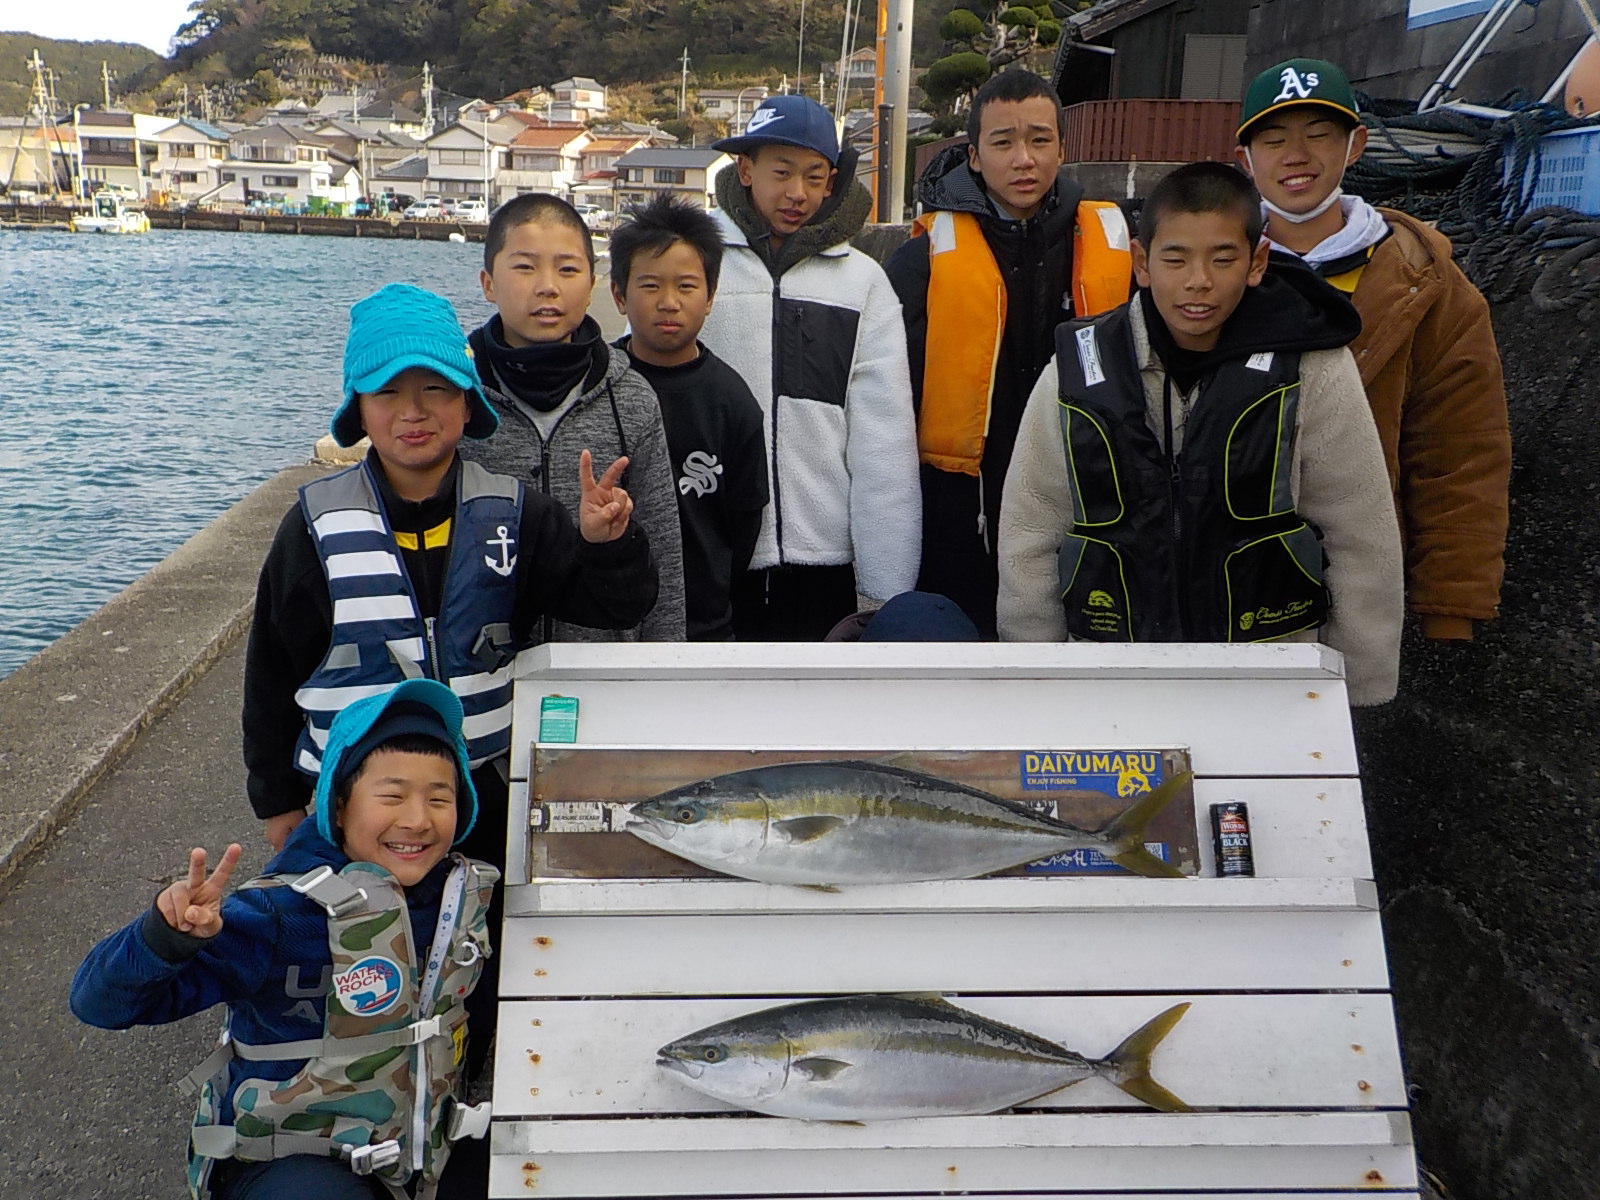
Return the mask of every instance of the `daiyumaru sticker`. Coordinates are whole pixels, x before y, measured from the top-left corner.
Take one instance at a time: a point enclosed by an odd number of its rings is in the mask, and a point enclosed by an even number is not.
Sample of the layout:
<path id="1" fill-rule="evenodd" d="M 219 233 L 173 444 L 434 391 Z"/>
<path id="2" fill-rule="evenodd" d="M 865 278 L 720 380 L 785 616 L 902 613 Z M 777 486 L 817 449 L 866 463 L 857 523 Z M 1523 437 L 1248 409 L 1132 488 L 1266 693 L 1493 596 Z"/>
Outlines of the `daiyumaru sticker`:
<path id="1" fill-rule="evenodd" d="M 1156 789 L 1172 775 L 1166 751 L 1143 749 L 1057 749 L 1021 751 L 1017 754 L 1018 780 L 1023 792 L 1099 793 L 1130 803 L 1141 794 Z M 1129 873 L 1097 849 L 1084 848 L 1061 853 L 1027 865 L 1023 870 L 1031 874 Z M 1059 811 L 1058 804 L 1040 799 L 1027 801 L 1047 815 L 1070 821 L 1070 815 Z M 1145 842 L 1145 850 L 1164 861 L 1173 861 L 1172 848 L 1165 842 Z"/>

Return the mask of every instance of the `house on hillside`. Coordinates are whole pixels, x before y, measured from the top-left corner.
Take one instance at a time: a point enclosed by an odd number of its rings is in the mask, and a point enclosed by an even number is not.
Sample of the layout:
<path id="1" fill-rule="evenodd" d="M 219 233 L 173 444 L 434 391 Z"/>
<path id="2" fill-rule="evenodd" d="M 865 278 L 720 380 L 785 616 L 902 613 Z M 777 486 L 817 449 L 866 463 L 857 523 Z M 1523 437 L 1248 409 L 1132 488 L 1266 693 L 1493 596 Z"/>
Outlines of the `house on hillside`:
<path id="1" fill-rule="evenodd" d="M 281 197 L 281 204 L 297 206 L 310 204 L 314 197 L 326 202 L 332 198 L 333 165 L 327 141 L 303 129 L 281 124 L 246 128 L 230 136 L 228 157 L 220 166 L 220 183 L 224 185 L 217 198 L 224 201 L 249 202 L 260 197 Z"/>
<path id="2" fill-rule="evenodd" d="M 715 180 L 720 171 L 732 163 L 733 159 L 724 152 L 708 148 L 654 147 L 631 151 L 616 160 L 615 198 L 614 211 L 620 212 L 629 205 L 644 205 L 657 194 L 667 193 L 690 201 L 707 210 L 716 207 Z"/>
<path id="3" fill-rule="evenodd" d="M 553 99 L 548 112 L 552 121 L 576 121 L 585 123 L 591 120 L 603 118 L 607 115 L 607 99 L 605 86 L 588 77 L 572 77 L 551 85 Z"/>
<path id="4" fill-rule="evenodd" d="M 328 142 L 332 153 L 340 154 L 362 166 L 364 174 L 371 174 L 422 149 L 422 142 L 410 134 L 386 129 L 374 130 L 344 119 L 324 121 L 308 126 L 309 130 Z"/>
<path id="5" fill-rule="evenodd" d="M 85 190 L 92 192 L 98 185 L 113 185 L 126 188 L 142 198 L 152 189 L 152 175 L 160 151 L 154 136 L 175 123 L 175 119 L 115 110 L 88 109 L 79 112 L 77 122 L 81 175 Z"/>
<path id="6" fill-rule="evenodd" d="M 69 124 L 41 130 L 38 120 L 31 116 L 0 116 L 0 162 L 9 171 L 8 186 L 12 200 L 26 192 L 48 197 L 52 191 L 70 195 L 73 189 L 73 179 L 78 173 L 78 145 L 73 128 Z"/>
<path id="7" fill-rule="evenodd" d="M 158 151 L 152 172 L 152 187 L 165 194 L 168 204 L 193 201 L 220 191 L 223 166 L 229 156 L 230 135 L 220 128 L 186 116 L 153 136 Z"/>
<path id="8" fill-rule="evenodd" d="M 528 128 L 517 135 L 510 145 L 509 170 L 502 172 L 500 185 L 504 198 L 538 191 L 568 198 L 583 174 L 582 157 L 585 149 L 594 139 L 585 128 L 556 126 L 551 128 Z"/>
<path id="9" fill-rule="evenodd" d="M 856 50 L 843 60 L 846 88 L 872 91 L 875 87 L 877 68 L 877 54 L 875 46 L 867 46 Z M 835 86 L 841 65 L 839 59 L 819 64 L 819 75 L 827 89 Z"/>
<path id="10" fill-rule="evenodd" d="M 649 144 L 654 146 L 677 145 L 679 138 L 653 124 L 624 121 L 615 121 L 593 125 L 590 130 L 598 137 L 638 136 L 647 139 Z"/>
<path id="11" fill-rule="evenodd" d="M 508 148 L 520 130 L 514 122 L 509 124 L 493 121 L 456 122 L 424 142 L 428 160 L 426 193 L 454 199 L 481 198 L 492 208 L 500 201 L 499 186 L 496 181 L 508 165 Z"/>
<path id="12" fill-rule="evenodd" d="M 737 136 L 743 133 L 753 112 L 769 94 L 769 89 L 763 86 L 738 89 L 700 89 L 697 95 L 703 114 L 707 119 L 724 124 L 730 136 Z"/>

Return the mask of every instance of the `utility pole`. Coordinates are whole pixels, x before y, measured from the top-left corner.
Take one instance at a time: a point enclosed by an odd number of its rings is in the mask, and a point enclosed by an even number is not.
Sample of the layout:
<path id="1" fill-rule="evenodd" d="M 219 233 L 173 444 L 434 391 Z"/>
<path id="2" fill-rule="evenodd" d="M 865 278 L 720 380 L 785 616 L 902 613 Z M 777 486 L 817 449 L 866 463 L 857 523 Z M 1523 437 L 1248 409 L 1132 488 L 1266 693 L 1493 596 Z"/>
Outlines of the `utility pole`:
<path id="1" fill-rule="evenodd" d="M 103 85 L 104 107 L 108 111 L 111 107 L 110 75 L 107 61 L 102 60 L 102 79 Z"/>
<path id="2" fill-rule="evenodd" d="M 880 174 L 889 186 L 887 211 L 891 220 L 897 222 L 902 219 L 904 207 L 907 135 L 907 115 L 909 104 L 912 27 L 915 0 L 887 0 L 886 38 L 883 89 L 885 102 L 893 106 L 891 121 L 890 161 L 882 166 L 888 169 Z"/>
<path id="3" fill-rule="evenodd" d="M 806 0 L 801 0 L 798 37 L 797 64 L 795 87 L 796 94 L 804 95 L 803 80 L 803 68 L 805 17 L 805 6 Z"/>
<path id="4" fill-rule="evenodd" d="M 681 66 L 680 99 L 678 113 L 681 119 L 686 113 L 686 94 L 688 69 L 690 61 L 686 45 L 682 51 Z"/>
<path id="5" fill-rule="evenodd" d="M 423 87 L 425 111 L 424 118 L 424 138 L 431 137 L 434 131 L 433 86 L 431 67 L 426 61 L 423 65 Z"/>
<path id="6" fill-rule="evenodd" d="M 185 119 L 190 115 L 190 87 L 186 82 L 183 86 L 182 114 Z"/>

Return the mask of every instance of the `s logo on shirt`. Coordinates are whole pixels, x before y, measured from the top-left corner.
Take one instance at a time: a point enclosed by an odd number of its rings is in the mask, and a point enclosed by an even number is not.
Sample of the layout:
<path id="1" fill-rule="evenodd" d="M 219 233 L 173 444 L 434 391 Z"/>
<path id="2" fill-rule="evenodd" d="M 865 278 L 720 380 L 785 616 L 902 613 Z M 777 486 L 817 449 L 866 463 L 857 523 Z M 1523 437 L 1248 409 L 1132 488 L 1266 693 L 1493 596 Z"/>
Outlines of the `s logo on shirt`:
<path id="1" fill-rule="evenodd" d="M 678 482 L 678 491 L 686 496 L 692 493 L 698 496 L 706 496 L 718 490 L 719 482 L 717 477 L 723 473 L 723 466 L 715 456 L 700 450 L 687 454 L 683 463 L 683 475 Z"/>

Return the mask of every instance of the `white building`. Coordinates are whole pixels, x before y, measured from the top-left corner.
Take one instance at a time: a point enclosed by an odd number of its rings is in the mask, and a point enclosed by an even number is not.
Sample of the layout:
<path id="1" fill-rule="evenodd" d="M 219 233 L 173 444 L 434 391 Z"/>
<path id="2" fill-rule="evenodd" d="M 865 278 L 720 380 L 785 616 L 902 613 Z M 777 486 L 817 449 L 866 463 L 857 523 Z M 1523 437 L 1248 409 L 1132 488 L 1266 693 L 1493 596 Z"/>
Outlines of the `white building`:
<path id="1" fill-rule="evenodd" d="M 657 194 L 670 193 L 707 209 L 716 207 L 715 184 L 717 175 L 734 161 L 724 152 L 707 148 L 656 147 L 636 150 L 623 155 L 616 160 L 615 211 L 621 213 L 627 206 L 644 204 Z"/>
<path id="2" fill-rule="evenodd" d="M 164 194 L 168 204 L 197 200 L 218 191 L 222 185 L 223 165 L 229 157 L 230 135 L 220 128 L 186 116 L 153 136 L 157 152 L 151 176 L 154 189 Z"/>
<path id="3" fill-rule="evenodd" d="M 519 133 L 511 143 L 509 170 L 502 172 L 501 183 L 505 198 L 531 192 L 542 192 L 569 197 L 584 175 L 583 151 L 595 140 L 585 128 L 570 125 L 565 127 L 529 128 Z"/>
<path id="4" fill-rule="evenodd" d="M 174 119 L 122 111 L 90 109 L 80 112 L 76 123 L 80 156 L 80 173 L 86 193 L 102 185 L 112 185 L 128 189 L 141 198 L 152 188 L 152 176 L 159 154 L 156 135 L 174 124 Z"/>
<path id="5" fill-rule="evenodd" d="M 333 199 L 333 166 L 326 141 L 304 130 L 280 124 L 241 129 L 230 137 L 228 158 L 221 166 L 221 200 L 249 202 L 262 197 L 289 206 L 309 205 L 314 197 L 326 202 Z"/>
<path id="6" fill-rule="evenodd" d="M 704 115 L 709 119 L 725 124 L 731 137 L 742 134 L 753 112 L 769 94 L 769 89 L 763 86 L 738 89 L 701 89 L 697 95 Z"/>
<path id="7" fill-rule="evenodd" d="M 607 115 L 606 88 L 590 77 L 572 77 L 552 85 L 551 90 L 553 98 L 549 111 L 550 119 L 555 122 L 573 121 L 582 122 L 603 118 Z"/>
<path id="8" fill-rule="evenodd" d="M 454 199 L 481 198 L 492 208 L 498 203 L 501 185 L 496 182 L 507 166 L 507 148 L 520 129 L 520 124 L 473 120 L 465 123 L 455 123 L 425 141 L 427 160 L 426 193 Z"/>

